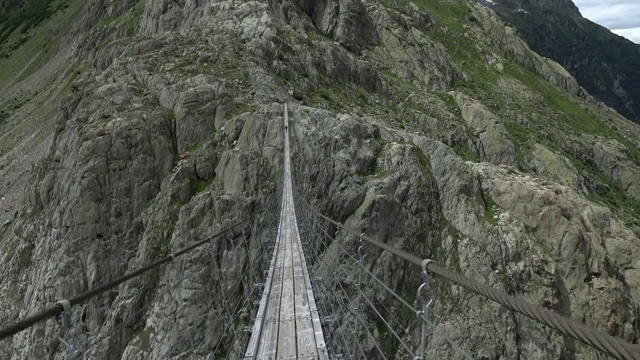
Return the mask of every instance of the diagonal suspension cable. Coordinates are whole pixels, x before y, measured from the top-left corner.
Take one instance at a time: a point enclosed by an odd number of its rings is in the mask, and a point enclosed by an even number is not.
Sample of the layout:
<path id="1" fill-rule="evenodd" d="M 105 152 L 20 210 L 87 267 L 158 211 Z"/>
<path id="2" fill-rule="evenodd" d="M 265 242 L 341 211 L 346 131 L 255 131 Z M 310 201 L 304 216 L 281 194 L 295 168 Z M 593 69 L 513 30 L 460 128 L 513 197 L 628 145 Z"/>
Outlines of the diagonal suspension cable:
<path id="1" fill-rule="evenodd" d="M 97 339 L 93 340 L 93 344 L 85 350 L 86 357 L 87 356 L 92 353 L 103 339 L 103 338 L 112 336 L 115 334 L 127 325 L 127 320 L 133 318 L 151 307 L 160 298 L 181 286 L 186 278 L 192 275 L 182 269 L 180 279 L 174 284 L 166 289 L 161 293 L 157 295 L 149 302 L 132 314 L 123 319 L 121 324 L 118 325 L 106 333 L 101 333 Z M 213 258 L 230 251 L 225 248 L 220 248 L 218 251 L 211 255 L 209 260 L 203 265 L 207 267 L 215 263 Z M 246 267 L 240 276 L 241 279 L 243 279 L 254 270 L 253 267 Z M 234 292 L 238 290 L 242 282 L 236 282 L 231 292 Z M 200 289 L 197 294 L 204 294 L 209 289 Z M 179 305 L 171 315 L 176 315 L 180 309 Z M 223 316 L 221 309 L 221 313 L 213 320 L 216 321 Z M 246 297 L 244 304 L 240 308 L 240 309 L 244 308 L 249 300 Z M 222 342 L 222 339 L 220 339 L 214 353 Z M 237 315 L 238 310 L 231 313 Z M 221 334 L 225 335 L 228 329 L 227 329 Z M 195 295 L 196 299 L 199 295 Z M 253 289 L 250 294 L 250 296 L 253 292 Z"/>
<path id="2" fill-rule="evenodd" d="M 70 306 L 81 304 L 94 297 L 112 289 L 129 280 L 139 276 L 164 264 L 171 262 L 176 258 L 197 248 L 228 232 L 251 219 L 247 218 L 215 234 L 209 238 L 198 242 L 184 248 L 142 268 L 126 274 L 119 278 L 90 290 L 82 294 L 67 300 Z M 0 340 L 8 338 L 40 322 L 56 316 L 62 313 L 64 309 L 62 302 L 59 302 L 51 307 L 34 315 L 28 317 L 12 325 L 0 329 Z"/>
<path id="3" fill-rule="evenodd" d="M 358 261 L 334 238 L 329 235 L 324 228 L 320 227 L 326 236 L 332 239 L 339 249 L 356 263 L 367 274 L 386 290 L 386 291 L 390 293 L 406 307 L 414 313 L 418 313 L 417 309 L 405 300 L 374 274 L 365 266 Z M 446 332 L 435 327 L 435 324 L 423 315 L 425 314 L 420 314 L 419 318 L 432 328 L 440 332 L 441 335 L 458 354 L 470 360 L 473 358 L 465 351 L 464 351 L 460 345 L 450 338 Z"/>
<path id="4" fill-rule="evenodd" d="M 367 326 L 358 315 L 357 315 L 348 307 L 343 305 L 343 308 L 352 315 L 357 322 L 361 324 L 369 336 L 382 358 L 386 360 L 387 358 L 372 334 L 371 333 Z M 314 252 L 316 255 L 316 259 L 320 261 L 325 264 L 327 268 L 331 271 L 335 278 L 337 278 L 337 275 L 332 266 L 325 261 L 324 258 L 320 257 L 319 254 L 318 247 L 314 247 Z M 329 288 L 323 278 L 320 282 L 326 290 L 325 293 L 332 293 L 333 289 Z M 356 338 L 356 342 L 364 359 L 366 358 L 365 353 L 360 342 Z M 348 297 L 348 293 L 341 283 L 342 282 L 336 282 L 346 297 Z M 347 323 L 355 339 L 355 332 L 353 328 L 348 321 Z M 313 223 L 312 226 L 317 227 L 317 223 Z"/>

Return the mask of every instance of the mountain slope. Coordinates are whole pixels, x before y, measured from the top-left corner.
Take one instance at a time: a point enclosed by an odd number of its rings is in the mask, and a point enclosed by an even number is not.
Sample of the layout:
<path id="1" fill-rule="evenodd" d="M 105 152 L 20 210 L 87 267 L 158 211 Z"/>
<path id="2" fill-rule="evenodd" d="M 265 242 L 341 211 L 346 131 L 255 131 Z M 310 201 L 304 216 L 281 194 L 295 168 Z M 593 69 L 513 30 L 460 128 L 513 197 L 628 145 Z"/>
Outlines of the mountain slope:
<path id="1" fill-rule="evenodd" d="M 640 46 L 611 32 L 607 29 L 582 17 L 577 7 L 569 0 L 540 1 L 511 0 L 486 3 L 492 8 L 506 21 L 513 25 L 532 49 L 541 55 L 555 60 L 568 70 L 588 92 L 634 122 L 640 122 Z"/>
<path id="2" fill-rule="evenodd" d="M 0 191 L 15 207 L 0 215 L 0 270 L 7 275 L 0 284 L 0 324 L 9 323 L 46 305 L 92 288 L 250 216 L 274 195 L 282 169 L 282 101 L 289 101 L 293 158 L 297 188 L 322 213 L 394 246 L 434 260 L 473 278 L 635 343 L 638 339 L 639 265 L 640 127 L 597 101 L 561 66 L 535 53 L 491 11 L 470 1 L 386 1 L 202 2 L 163 0 L 93 0 L 72 2 L 62 15 L 75 14 L 48 62 L 19 78 L 28 65 L 17 60 L 34 49 L 26 43 L 5 60 L 14 66 L 0 83 L 13 97 L 0 98 L 0 107 L 15 107 L 0 128 L 0 144 L 11 152 L 0 151 Z M 235 234 L 93 300 L 73 313 L 82 326 L 65 329 L 50 320 L 0 344 L 0 358 L 64 358 L 59 336 L 96 359 L 206 358 L 217 347 L 229 358 L 238 358 L 247 336 L 244 332 L 219 332 L 229 323 L 239 330 L 251 320 L 245 314 L 228 321 L 216 316 L 227 311 L 225 304 L 241 303 L 254 284 L 238 281 L 243 270 L 257 261 L 259 247 L 273 234 L 257 232 L 265 220 L 255 216 L 248 245 L 241 244 L 242 234 Z M 427 346 L 427 358 L 453 358 L 446 335 L 479 358 L 601 358 L 596 351 L 441 280 L 431 278 L 436 328 Z M 422 281 L 421 274 L 409 265 L 371 249 L 365 264 L 409 300 Z M 416 345 L 419 326 L 414 314 L 399 309 L 370 278 L 361 284 L 401 325 L 400 334 L 407 343 Z M 387 358 L 404 357 L 392 334 L 379 330 L 377 335 Z M 373 330 L 382 326 L 370 310 L 360 314 Z M 358 239 L 337 232 L 338 241 L 352 249 Z M 18 92 L 32 83 L 41 87 L 35 97 Z M 314 271 L 321 276 L 332 271 L 318 263 Z M 374 354 L 374 345 L 363 337 L 361 345 Z M 348 313 L 339 319 L 342 324 L 356 321 Z M 51 17 L 36 28 L 43 29 L 56 22 Z M 356 273 L 354 263 L 343 263 L 349 273 Z M 47 145 L 49 150 L 38 155 L 36 146 Z M 189 275 L 181 286 L 174 286 L 185 274 Z M 32 169 L 24 156 L 38 163 Z M 243 291 L 228 291 L 240 283 Z"/>

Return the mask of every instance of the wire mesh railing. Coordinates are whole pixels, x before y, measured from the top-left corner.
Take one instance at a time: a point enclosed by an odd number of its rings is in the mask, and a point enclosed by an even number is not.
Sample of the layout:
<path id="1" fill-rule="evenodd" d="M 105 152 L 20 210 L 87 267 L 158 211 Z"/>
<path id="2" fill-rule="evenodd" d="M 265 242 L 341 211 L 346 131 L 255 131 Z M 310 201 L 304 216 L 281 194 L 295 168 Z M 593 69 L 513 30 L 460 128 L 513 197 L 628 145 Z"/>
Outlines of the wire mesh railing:
<path id="1" fill-rule="evenodd" d="M 296 212 L 299 219 L 305 252 L 314 270 L 314 284 L 319 297 L 320 308 L 325 318 L 324 330 L 328 345 L 333 355 L 351 359 L 384 359 L 408 356 L 414 359 L 422 359 L 425 347 L 424 342 L 435 328 L 427 308 L 428 301 L 421 302 L 419 309 L 405 299 L 370 270 L 365 264 L 364 260 L 367 254 L 362 238 L 357 238 L 355 249 L 347 250 L 348 245 L 337 239 L 335 231 L 339 228 L 324 219 L 319 217 L 304 201 L 299 193 L 294 189 Z M 473 358 L 457 344 L 450 340 L 452 350 L 467 360 Z M 400 319 L 398 314 L 412 314 L 414 326 L 406 324 L 407 317 Z M 387 297 L 376 293 L 377 288 L 385 291 L 394 301 L 384 301 Z M 411 331 L 412 327 L 421 329 L 421 336 L 416 340 Z M 364 285 L 369 282 L 377 284 L 376 289 Z M 422 287 L 418 298 L 426 294 Z M 387 337 L 385 344 L 381 344 L 381 338 Z M 370 329 L 374 325 L 376 335 Z"/>

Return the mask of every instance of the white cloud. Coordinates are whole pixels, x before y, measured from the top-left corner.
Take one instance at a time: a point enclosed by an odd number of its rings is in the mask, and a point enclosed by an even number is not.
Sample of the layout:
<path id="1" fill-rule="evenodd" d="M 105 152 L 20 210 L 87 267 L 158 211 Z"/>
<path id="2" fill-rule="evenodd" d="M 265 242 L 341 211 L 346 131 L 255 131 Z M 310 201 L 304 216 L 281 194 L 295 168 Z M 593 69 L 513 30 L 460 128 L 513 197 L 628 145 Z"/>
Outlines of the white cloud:
<path id="1" fill-rule="evenodd" d="M 640 44 L 640 26 L 639 28 L 629 29 L 614 29 L 611 31 L 632 41 L 638 44 Z"/>
<path id="2" fill-rule="evenodd" d="M 640 13 L 640 1 L 636 0 L 573 0 L 575 4 L 580 10 L 581 14 L 585 17 L 611 30 L 617 34 L 625 37 L 637 43 L 640 43 Z"/>

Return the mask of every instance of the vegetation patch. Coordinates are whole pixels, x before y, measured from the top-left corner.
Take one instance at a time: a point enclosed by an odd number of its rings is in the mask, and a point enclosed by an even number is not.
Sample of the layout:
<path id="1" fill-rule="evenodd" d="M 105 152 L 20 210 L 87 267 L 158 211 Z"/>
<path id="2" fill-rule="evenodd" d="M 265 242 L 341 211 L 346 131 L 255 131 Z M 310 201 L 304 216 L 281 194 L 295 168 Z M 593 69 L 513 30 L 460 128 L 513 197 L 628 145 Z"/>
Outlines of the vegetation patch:
<path id="1" fill-rule="evenodd" d="M 9 118 L 11 114 L 8 111 L 4 110 L 0 110 L 0 125 L 1 125 Z"/>
<path id="2" fill-rule="evenodd" d="M 0 47 L 0 84 L 4 84 L 8 80 L 13 78 L 18 74 L 18 81 L 26 78 L 46 63 L 52 56 L 59 45 L 61 39 L 66 33 L 73 22 L 73 18 L 78 14 L 85 2 L 78 0 L 37 0 L 28 2 L 24 9 L 0 14 L 0 30 Z M 38 21 L 26 21 L 30 24 L 28 30 L 24 27 L 9 25 L 16 17 L 21 18 L 31 17 Z M 35 6 L 39 8 L 27 10 Z"/>
<path id="3" fill-rule="evenodd" d="M 497 216 L 495 212 L 498 208 L 492 197 L 486 194 L 483 194 L 484 210 L 484 216 L 487 221 L 488 222 L 493 225 L 497 225 L 498 223 Z"/>
<path id="4" fill-rule="evenodd" d="M 515 288 L 505 268 L 504 268 L 498 271 L 498 273 L 499 279 L 503 287 L 503 288 L 507 293 L 512 295 L 515 294 Z"/>
<path id="5" fill-rule="evenodd" d="M 382 136 L 377 136 L 375 139 L 376 143 L 382 147 L 383 149 L 388 143 L 388 141 L 381 137 Z"/>
<path id="6" fill-rule="evenodd" d="M 4 45 L 5 41 L 17 30 L 23 35 L 26 35 L 31 29 L 35 28 L 58 11 L 65 9 L 69 6 L 69 0 L 30 0 L 26 2 L 24 7 L 18 10 L 0 13 L 0 46 Z M 23 37 L 19 37 L 18 46 L 25 41 Z"/>
<path id="7" fill-rule="evenodd" d="M 258 106 L 254 104 L 242 103 L 236 103 L 231 106 L 230 117 L 231 115 L 231 117 L 242 114 L 247 113 L 255 113 L 258 108 Z"/>
<path id="8" fill-rule="evenodd" d="M 208 180 L 200 180 L 192 182 L 192 192 L 193 194 L 197 194 L 203 191 L 208 188 L 211 183 L 212 183 L 214 179 L 210 179 Z"/>
<path id="9" fill-rule="evenodd" d="M 150 337 L 152 333 L 155 333 L 155 330 L 153 326 L 150 326 L 146 328 L 138 335 L 136 343 L 137 347 L 142 350 L 146 352 L 150 351 Z"/>
<path id="10" fill-rule="evenodd" d="M 459 107 L 453 96 L 447 93 L 436 91 L 435 94 L 439 98 L 448 106 L 451 112 L 457 115 L 461 115 L 461 112 Z"/>
<path id="11" fill-rule="evenodd" d="M 435 180 L 430 170 L 430 160 L 427 156 L 419 147 L 414 145 L 414 147 L 413 148 L 419 163 L 420 169 L 423 175 L 426 179 L 429 179 L 435 182 Z"/>

